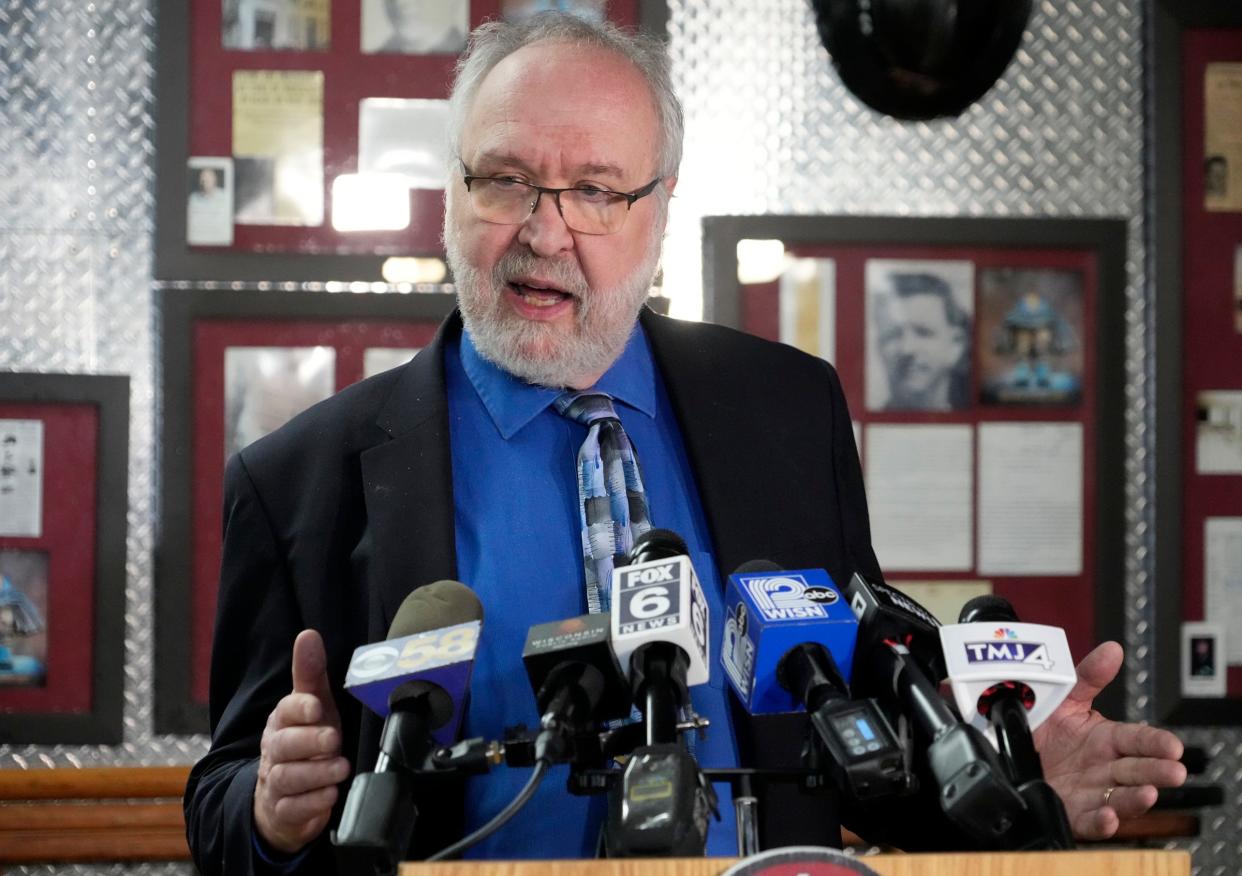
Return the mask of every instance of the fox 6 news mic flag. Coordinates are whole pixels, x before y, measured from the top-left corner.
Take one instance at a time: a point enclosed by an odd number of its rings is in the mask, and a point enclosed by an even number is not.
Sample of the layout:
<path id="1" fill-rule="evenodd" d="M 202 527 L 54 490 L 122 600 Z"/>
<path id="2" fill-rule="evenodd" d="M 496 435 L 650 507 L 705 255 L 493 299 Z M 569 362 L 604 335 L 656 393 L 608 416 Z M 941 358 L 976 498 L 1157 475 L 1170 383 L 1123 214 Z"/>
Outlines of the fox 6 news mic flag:
<path id="1" fill-rule="evenodd" d="M 481 629 L 481 621 L 476 620 L 363 646 L 355 650 L 345 680 L 345 689 L 379 716 L 387 717 L 389 713 L 389 696 L 399 684 L 415 679 L 435 684 L 449 692 L 465 692 L 468 688 Z M 456 741 L 464 715 L 464 696 L 453 696 L 453 718 L 432 733 L 437 744 L 451 745 Z"/>
<path id="2" fill-rule="evenodd" d="M 690 657 L 686 683 L 691 686 L 707 683 L 709 676 L 708 607 L 700 584 L 688 556 L 681 555 L 617 568 L 613 571 L 611 616 L 613 650 L 628 679 L 631 672 L 630 657 L 637 648 L 649 642 L 668 642 L 679 646 Z"/>
<path id="3" fill-rule="evenodd" d="M 777 681 L 777 666 L 783 656 L 796 646 L 810 641 L 826 646 L 844 681 L 851 677 L 858 623 L 848 604 L 828 574 L 822 569 L 803 570 L 732 574 L 729 579 L 721 660 L 733 689 L 750 714 L 765 714 L 798 710 L 800 703 Z"/>
<path id="4" fill-rule="evenodd" d="M 1036 729 L 1064 700 L 1077 681 L 1075 665 L 1063 630 L 1057 627 L 1019 622 L 978 622 L 940 626 L 939 632 L 954 699 L 964 720 L 984 732 L 994 745 L 996 740 L 987 718 L 979 712 L 980 697 L 991 688 L 1006 681 L 1026 685 L 1034 695 L 1034 703 L 1028 707 L 1028 722 L 1031 730 Z"/>

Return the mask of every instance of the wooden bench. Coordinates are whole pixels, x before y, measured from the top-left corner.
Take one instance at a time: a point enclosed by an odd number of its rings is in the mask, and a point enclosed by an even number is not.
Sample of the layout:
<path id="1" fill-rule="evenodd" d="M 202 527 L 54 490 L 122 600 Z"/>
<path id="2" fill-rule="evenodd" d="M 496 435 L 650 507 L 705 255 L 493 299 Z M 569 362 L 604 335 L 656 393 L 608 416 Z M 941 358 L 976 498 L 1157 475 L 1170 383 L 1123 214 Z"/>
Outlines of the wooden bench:
<path id="1" fill-rule="evenodd" d="M 143 861 L 180 861 L 189 859 L 181 800 L 190 767 L 137 767 L 72 768 L 0 770 L 0 864 Z"/>
<path id="2" fill-rule="evenodd" d="M 189 859 L 181 799 L 190 767 L 140 767 L 0 770 L 0 864 L 138 861 L 177 861 Z M 1199 835 L 1199 816 L 1181 812 L 1151 812 L 1140 818 L 1126 821 L 1112 842 L 1141 843 Z M 845 846 L 866 847 L 866 843 L 850 831 L 843 831 Z"/>

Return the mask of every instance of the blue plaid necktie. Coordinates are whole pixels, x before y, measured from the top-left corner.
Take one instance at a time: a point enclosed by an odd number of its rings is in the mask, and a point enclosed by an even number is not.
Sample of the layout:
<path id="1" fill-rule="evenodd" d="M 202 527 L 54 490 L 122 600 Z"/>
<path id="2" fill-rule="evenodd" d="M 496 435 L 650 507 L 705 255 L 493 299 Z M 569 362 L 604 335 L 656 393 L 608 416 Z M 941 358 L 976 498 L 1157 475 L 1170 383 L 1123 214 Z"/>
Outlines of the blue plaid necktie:
<path id="1" fill-rule="evenodd" d="M 577 471 L 588 612 L 609 611 L 611 578 L 615 560 L 627 556 L 636 538 L 651 528 L 647 501 L 636 455 L 613 407 L 611 397 L 603 393 L 568 391 L 554 401 L 558 413 L 588 428 L 588 433 L 579 453 Z"/>

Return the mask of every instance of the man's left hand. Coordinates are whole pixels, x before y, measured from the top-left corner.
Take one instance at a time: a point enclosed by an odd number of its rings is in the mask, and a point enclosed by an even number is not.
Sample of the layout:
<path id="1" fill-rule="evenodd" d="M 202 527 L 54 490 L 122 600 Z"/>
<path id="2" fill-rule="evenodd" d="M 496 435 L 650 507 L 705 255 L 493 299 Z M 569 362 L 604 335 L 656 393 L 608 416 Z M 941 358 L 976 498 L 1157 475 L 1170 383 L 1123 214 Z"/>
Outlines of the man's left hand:
<path id="1" fill-rule="evenodd" d="M 1034 734 L 1046 779 L 1063 800 L 1075 837 L 1084 840 L 1106 840 L 1116 832 L 1122 819 L 1140 816 L 1156 802 L 1158 787 L 1179 787 L 1186 779 L 1186 768 L 1179 762 L 1184 746 L 1174 733 L 1154 727 L 1108 720 L 1091 707 L 1095 696 L 1117 676 L 1123 661 L 1123 649 L 1115 642 L 1104 642 L 1088 654 L 1077 667 L 1078 682 L 1067 698 Z"/>

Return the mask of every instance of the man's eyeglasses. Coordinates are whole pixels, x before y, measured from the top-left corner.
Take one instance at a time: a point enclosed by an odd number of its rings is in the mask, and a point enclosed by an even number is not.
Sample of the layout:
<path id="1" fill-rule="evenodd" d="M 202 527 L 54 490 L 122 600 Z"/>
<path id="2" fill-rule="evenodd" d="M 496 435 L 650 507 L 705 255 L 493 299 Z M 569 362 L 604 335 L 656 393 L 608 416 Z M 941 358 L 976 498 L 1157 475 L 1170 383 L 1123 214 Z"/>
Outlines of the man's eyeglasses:
<path id="1" fill-rule="evenodd" d="M 464 180 L 474 212 L 481 220 L 499 224 L 521 224 L 536 210 L 543 194 L 548 194 L 555 199 L 558 211 L 568 227 L 581 233 L 603 235 L 618 232 L 623 226 L 634 202 L 652 193 L 660 181 L 659 177 L 633 192 L 625 193 L 594 187 L 553 188 L 535 185 L 509 177 L 485 177 L 466 174 Z"/>

